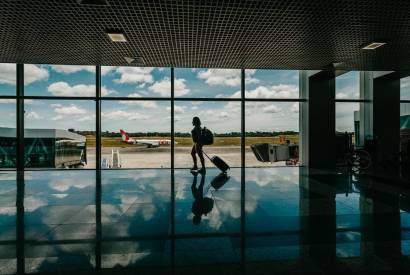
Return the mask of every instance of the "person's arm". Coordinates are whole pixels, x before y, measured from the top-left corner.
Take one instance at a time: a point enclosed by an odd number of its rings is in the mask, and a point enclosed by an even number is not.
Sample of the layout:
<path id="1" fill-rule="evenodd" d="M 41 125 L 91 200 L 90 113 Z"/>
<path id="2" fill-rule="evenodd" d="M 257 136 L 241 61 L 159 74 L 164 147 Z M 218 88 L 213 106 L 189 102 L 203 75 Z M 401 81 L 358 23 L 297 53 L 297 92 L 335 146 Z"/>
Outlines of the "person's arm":
<path id="1" fill-rule="evenodd" d="M 195 132 L 196 130 L 197 139 L 196 143 L 200 145 L 202 145 L 201 134 L 201 129 L 200 127 L 196 127 Z"/>
<path id="2" fill-rule="evenodd" d="M 193 142 L 196 143 L 198 142 L 198 137 L 196 129 L 196 126 L 191 132 Z"/>

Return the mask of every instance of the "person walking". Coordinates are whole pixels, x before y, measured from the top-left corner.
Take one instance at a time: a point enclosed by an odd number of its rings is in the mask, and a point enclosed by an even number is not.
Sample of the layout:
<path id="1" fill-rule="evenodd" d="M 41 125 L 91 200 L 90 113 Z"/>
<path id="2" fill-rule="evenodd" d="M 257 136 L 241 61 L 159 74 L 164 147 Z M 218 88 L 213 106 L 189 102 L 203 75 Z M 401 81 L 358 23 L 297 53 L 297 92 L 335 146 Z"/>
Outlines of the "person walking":
<path id="1" fill-rule="evenodd" d="M 194 166 L 191 169 L 191 171 L 197 171 L 200 173 L 206 173 L 205 162 L 202 149 L 203 145 L 202 140 L 202 133 L 201 122 L 199 118 L 200 117 L 193 117 L 192 123 L 194 127 L 191 132 L 193 143 L 194 143 L 191 151 L 191 155 L 193 159 Z M 197 154 L 199 158 L 201 163 L 202 168 L 198 170 L 197 162 L 197 158 L 196 156 Z"/>

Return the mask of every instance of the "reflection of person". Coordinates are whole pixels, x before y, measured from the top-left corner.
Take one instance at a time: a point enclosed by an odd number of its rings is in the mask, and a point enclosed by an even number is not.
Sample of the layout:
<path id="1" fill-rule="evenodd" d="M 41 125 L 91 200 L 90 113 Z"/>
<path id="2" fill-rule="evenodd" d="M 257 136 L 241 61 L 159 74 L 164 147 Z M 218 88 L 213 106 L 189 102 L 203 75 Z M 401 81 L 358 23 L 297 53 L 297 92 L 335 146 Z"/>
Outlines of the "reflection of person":
<path id="1" fill-rule="evenodd" d="M 192 212 L 194 215 L 193 220 L 193 224 L 197 225 L 201 223 L 202 215 L 205 215 L 211 212 L 213 208 L 214 203 L 213 199 L 206 197 L 204 199 L 204 191 L 205 175 L 201 175 L 201 180 L 199 185 L 197 188 L 197 175 L 195 172 L 191 189 L 194 200 L 193 204 L 192 205 Z"/>
<path id="2" fill-rule="evenodd" d="M 191 151 L 191 155 L 193 159 L 194 165 L 191 170 L 198 170 L 196 154 L 197 155 L 199 156 L 202 167 L 198 172 L 202 173 L 206 171 L 205 168 L 205 163 L 203 154 L 202 149 L 203 143 L 202 145 L 201 134 L 201 130 L 202 132 L 201 126 L 201 122 L 199 118 L 198 117 L 194 117 L 192 121 L 192 123 L 194 127 L 191 132 L 192 136 L 192 141 L 193 139 L 194 144 Z"/>

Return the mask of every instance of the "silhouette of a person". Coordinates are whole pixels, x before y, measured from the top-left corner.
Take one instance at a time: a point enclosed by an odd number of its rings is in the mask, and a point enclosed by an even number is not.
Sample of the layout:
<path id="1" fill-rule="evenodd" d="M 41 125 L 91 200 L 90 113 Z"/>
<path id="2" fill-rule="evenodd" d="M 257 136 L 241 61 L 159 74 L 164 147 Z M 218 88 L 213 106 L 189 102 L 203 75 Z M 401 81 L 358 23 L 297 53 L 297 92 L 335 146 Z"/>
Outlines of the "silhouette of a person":
<path id="1" fill-rule="evenodd" d="M 192 212 L 194 215 L 193 220 L 193 224 L 195 225 L 199 225 L 201 221 L 202 217 L 202 215 L 206 215 L 212 211 L 214 203 L 213 199 L 206 197 L 204 197 L 204 191 L 205 175 L 201 175 L 201 180 L 199 185 L 197 188 L 197 174 L 194 174 L 193 182 L 191 187 L 192 195 L 193 195 L 194 201 L 192 205 Z"/>
<path id="2" fill-rule="evenodd" d="M 202 128 L 201 127 L 201 122 L 199 118 L 200 117 L 194 117 L 192 121 L 192 123 L 194 127 L 191 132 L 192 136 L 192 139 L 194 143 L 191 151 L 191 155 L 193 159 L 194 165 L 191 169 L 191 171 L 196 171 L 197 169 L 199 173 L 205 173 L 206 169 L 205 168 L 205 163 L 202 148 L 203 147 L 201 135 Z M 196 155 L 198 155 L 202 166 L 200 170 L 198 170 L 197 161 Z"/>

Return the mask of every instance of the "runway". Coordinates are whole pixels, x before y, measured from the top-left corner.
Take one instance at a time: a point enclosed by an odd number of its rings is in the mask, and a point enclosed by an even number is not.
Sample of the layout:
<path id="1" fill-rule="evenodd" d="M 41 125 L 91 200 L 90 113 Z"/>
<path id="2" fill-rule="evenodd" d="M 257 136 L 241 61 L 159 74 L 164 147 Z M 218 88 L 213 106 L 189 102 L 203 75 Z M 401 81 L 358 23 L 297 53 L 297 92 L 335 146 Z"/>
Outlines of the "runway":
<path id="1" fill-rule="evenodd" d="M 102 147 L 102 159 L 106 159 L 110 163 L 112 152 L 118 150 L 120 157 L 121 168 L 167 168 L 171 167 L 171 150 L 169 146 L 154 148 L 139 147 Z M 232 167 L 241 167 L 241 157 L 240 146 L 210 146 L 203 149 L 210 157 L 217 155 L 227 162 Z M 191 147 L 175 147 L 175 168 L 188 168 L 192 167 Z M 259 162 L 255 157 L 251 149 L 246 147 L 245 152 L 246 167 L 261 167 L 284 166 L 284 162 L 267 163 Z M 87 156 L 88 162 L 86 168 L 95 168 L 95 148 L 89 148 L 87 151 Z M 207 167 L 211 167 L 213 166 L 208 159 L 205 158 Z"/>

